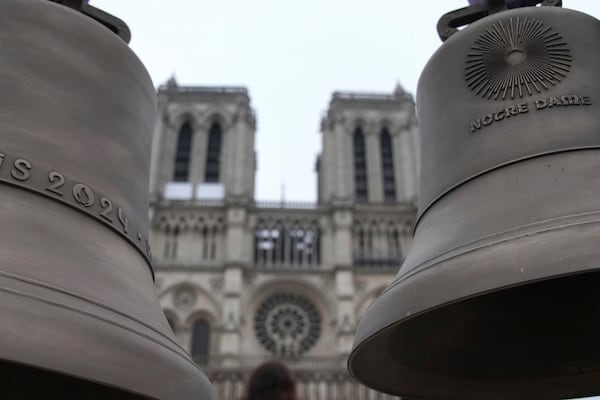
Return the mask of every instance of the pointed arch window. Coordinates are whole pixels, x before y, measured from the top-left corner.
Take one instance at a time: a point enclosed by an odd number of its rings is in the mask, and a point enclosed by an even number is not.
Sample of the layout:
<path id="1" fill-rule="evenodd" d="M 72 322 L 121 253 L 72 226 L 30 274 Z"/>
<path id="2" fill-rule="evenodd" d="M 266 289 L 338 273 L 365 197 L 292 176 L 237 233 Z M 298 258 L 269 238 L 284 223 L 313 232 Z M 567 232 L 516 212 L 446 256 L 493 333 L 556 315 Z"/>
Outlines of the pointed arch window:
<path id="1" fill-rule="evenodd" d="M 209 350 L 210 336 L 210 327 L 207 321 L 203 319 L 199 319 L 195 321 L 193 326 L 192 341 L 192 346 L 191 353 L 193 358 L 197 363 L 202 364 L 206 364 L 208 361 Z"/>
<path id="2" fill-rule="evenodd" d="M 381 132 L 380 141 L 382 165 L 384 200 L 387 202 L 392 202 L 396 201 L 396 195 L 394 171 L 393 153 L 391 137 L 387 128 L 383 128 Z"/>
<path id="3" fill-rule="evenodd" d="M 364 135 L 361 128 L 357 127 L 354 133 L 354 167 L 355 189 L 355 193 L 356 201 L 366 201 L 368 197 L 367 186 L 366 156 Z"/>
<path id="4" fill-rule="evenodd" d="M 188 180 L 189 176 L 189 172 L 192 138 L 192 128 L 190 122 L 186 120 L 181 127 L 178 136 L 175 160 L 175 164 L 173 180 L 177 182 L 184 182 Z"/>
<path id="5" fill-rule="evenodd" d="M 219 182 L 220 174 L 220 158 L 221 148 L 222 132 L 220 124 L 215 122 L 212 125 L 209 132 L 208 142 L 207 157 L 205 175 L 205 182 Z"/>

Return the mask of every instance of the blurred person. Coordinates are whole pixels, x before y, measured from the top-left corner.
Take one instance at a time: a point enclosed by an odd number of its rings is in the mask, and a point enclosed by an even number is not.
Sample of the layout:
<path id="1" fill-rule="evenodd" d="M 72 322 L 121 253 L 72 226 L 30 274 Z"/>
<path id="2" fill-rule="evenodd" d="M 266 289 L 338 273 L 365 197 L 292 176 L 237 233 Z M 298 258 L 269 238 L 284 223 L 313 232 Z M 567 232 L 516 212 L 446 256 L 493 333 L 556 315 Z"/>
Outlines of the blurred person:
<path id="1" fill-rule="evenodd" d="M 269 361 L 260 365 L 251 373 L 250 377 L 243 400 L 298 400 L 296 393 L 296 384 L 288 368 L 282 363 L 275 361 Z"/>

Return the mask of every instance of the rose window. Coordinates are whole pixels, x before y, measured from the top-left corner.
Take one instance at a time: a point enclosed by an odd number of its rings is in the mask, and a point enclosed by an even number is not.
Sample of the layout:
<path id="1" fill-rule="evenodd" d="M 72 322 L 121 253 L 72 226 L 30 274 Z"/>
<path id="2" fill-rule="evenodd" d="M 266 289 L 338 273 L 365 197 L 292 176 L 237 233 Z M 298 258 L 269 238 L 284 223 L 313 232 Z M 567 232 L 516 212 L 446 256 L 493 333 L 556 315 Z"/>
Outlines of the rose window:
<path id="1" fill-rule="evenodd" d="M 320 334 L 320 327 L 321 319 L 315 305 L 304 297 L 296 294 L 282 293 L 271 296 L 260 305 L 254 320 L 255 331 L 258 339 L 263 346 L 272 353 L 280 357 L 293 358 L 301 355 L 310 349 L 316 342 Z"/>

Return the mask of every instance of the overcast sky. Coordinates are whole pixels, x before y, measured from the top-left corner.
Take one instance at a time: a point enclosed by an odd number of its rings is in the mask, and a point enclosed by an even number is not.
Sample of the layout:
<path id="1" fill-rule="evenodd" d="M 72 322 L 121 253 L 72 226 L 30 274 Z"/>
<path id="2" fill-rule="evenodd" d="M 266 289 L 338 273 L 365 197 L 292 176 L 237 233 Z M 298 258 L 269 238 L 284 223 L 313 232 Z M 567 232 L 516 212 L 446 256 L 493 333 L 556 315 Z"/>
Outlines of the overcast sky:
<path id="1" fill-rule="evenodd" d="M 259 155 L 255 197 L 260 200 L 281 200 L 281 185 L 285 182 L 285 200 L 316 200 L 315 159 L 321 148 L 320 120 L 334 91 L 391 92 L 397 82 L 414 95 L 420 73 L 428 59 L 441 43 L 435 29 L 437 21 L 445 12 L 466 6 L 467 0 L 305 0 L 301 1 L 277 0 L 221 0 L 215 1 L 187 0 L 157 0 L 137 1 L 115 0 L 92 0 L 91 4 L 117 16 L 128 24 L 132 33 L 131 46 L 146 66 L 156 87 L 174 75 L 180 85 L 237 85 L 247 87 L 257 116 L 256 149 Z M 586 12 L 596 17 L 600 16 L 600 0 L 563 0 L 564 6 Z"/>

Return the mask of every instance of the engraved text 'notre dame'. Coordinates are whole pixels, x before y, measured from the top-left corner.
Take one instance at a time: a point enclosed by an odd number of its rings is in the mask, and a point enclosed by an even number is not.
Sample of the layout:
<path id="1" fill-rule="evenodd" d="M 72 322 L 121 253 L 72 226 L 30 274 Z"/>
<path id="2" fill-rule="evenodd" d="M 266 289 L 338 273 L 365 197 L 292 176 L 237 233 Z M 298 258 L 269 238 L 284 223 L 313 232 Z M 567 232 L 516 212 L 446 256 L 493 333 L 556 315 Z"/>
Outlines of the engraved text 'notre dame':
<path id="1" fill-rule="evenodd" d="M 584 106 L 592 104 L 590 97 L 577 95 L 566 95 L 561 97 L 552 96 L 545 98 L 534 99 L 532 103 L 522 102 L 509 107 L 504 108 L 492 113 L 487 114 L 475 120 L 471 121 L 470 126 L 471 132 L 475 132 L 496 122 L 530 112 L 531 109 L 536 111 L 554 108 L 572 106 Z"/>

